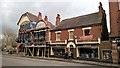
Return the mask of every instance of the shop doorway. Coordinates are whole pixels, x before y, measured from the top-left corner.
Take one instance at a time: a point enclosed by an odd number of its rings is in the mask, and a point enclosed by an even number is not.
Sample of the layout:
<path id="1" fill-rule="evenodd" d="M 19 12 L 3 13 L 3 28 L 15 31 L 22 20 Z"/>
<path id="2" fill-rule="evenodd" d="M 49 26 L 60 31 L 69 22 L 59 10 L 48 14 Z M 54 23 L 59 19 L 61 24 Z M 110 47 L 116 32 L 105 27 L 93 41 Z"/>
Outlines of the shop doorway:
<path id="1" fill-rule="evenodd" d="M 72 59 L 75 57 L 75 49 L 71 44 L 70 46 L 70 51 Z"/>
<path id="2" fill-rule="evenodd" d="M 70 42 L 67 44 L 68 52 L 71 53 L 71 57 L 74 58 L 76 57 L 76 49 L 75 51 L 76 46 L 75 46 L 74 42 Z"/>

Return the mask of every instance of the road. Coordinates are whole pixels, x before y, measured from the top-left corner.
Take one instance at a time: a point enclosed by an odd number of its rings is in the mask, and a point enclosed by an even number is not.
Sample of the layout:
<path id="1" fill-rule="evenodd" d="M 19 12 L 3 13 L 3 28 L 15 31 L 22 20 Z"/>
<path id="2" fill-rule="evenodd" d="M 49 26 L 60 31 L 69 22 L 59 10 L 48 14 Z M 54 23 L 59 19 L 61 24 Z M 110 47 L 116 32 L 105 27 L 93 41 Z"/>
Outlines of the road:
<path id="1" fill-rule="evenodd" d="M 94 68 L 92 67 L 98 68 L 96 67 L 100 68 L 99 67 L 101 68 L 100 66 L 92 65 L 85 64 L 75 63 L 66 62 L 58 61 L 47 60 L 41 59 L 37 59 L 29 58 L 21 57 L 11 56 L 3 55 L 2 58 L 2 66 L 78 66 L 76 67 L 81 66 L 85 66 L 89 68 L 90 67 Z M 101 67 L 103 68 L 109 68 L 111 67 Z"/>

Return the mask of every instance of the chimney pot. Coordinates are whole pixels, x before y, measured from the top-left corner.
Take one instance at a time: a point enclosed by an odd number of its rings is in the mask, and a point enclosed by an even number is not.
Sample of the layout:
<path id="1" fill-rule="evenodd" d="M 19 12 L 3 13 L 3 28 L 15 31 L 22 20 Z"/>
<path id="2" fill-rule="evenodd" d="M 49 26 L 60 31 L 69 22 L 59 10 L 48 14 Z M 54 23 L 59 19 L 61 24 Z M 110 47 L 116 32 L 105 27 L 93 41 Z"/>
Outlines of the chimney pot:
<path id="1" fill-rule="evenodd" d="M 56 21 L 56 26 L 59 26 L 60 24 L 60 14 L 57 14 Z"/>
<path id="2" fill-rule="evenodd" d="M 100 18 L 102 18 L 104 13 L 104 10 L 102 6 L 102 3 L 100 1 L 99 5 L 98 9 L 99 7 L 99 13 L 98 14 Z"/>
<path id="3" fill-rule="evenodd" d="M 48 18 L 49 17 L 45 16 L 44 20 L 46 23 L 47 27 L 51 28 L 50 27 L 50 24 L 48 20 Z"/>
<path id="4" fill-rule="evenodd" d="M 38 21 L 42 20 L 42 16 L 41 12 L 39 12 L 38 17 Z"/>
<path id="5" fill-rule="evenodd" d="M 44 19 L 46 21 L 48 21 L 48 17 L 46 15 Z"/>

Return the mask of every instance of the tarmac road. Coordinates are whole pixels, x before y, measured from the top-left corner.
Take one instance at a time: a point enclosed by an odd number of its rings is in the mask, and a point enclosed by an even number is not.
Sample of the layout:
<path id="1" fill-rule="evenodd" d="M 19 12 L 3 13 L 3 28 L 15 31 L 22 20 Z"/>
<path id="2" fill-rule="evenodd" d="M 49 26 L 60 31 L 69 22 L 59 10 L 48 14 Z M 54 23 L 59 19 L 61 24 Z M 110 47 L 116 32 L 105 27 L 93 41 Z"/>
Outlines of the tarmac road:
<path id="1" fill-rule="evenodd" d="M 52 67 L 53 68 L 55 67 L 56 68 L 63 66 L 61 67 L 64 68 L 64 67 L 67 68 L 114 68 L 112 67 L 103 67 L 95 65 L 84 64 L 76 63 L 63 62 L 59 61 L 46 60 L 42 59 L 36 59 L 32 58 L 20 57 L 13 56 L 3 55 L 2 58 L 2 64 L 3 68 L 6 66 L 10 68 L 11 67 L 12 68 L 16 67 L 14 66 L 17 66 L 17 68 L 21 66 L 22 66 L 22 68 L 25 66 L 27 66 L 24 68 L 28 68 L 26 67 L 30 68 L 30 67 L 34 68 L 35 66 L 35 68 L 39 66 L 46 66 L 50 68 L 51 65 Z M 13 65 L 14 67 L 12 67 Z"/>

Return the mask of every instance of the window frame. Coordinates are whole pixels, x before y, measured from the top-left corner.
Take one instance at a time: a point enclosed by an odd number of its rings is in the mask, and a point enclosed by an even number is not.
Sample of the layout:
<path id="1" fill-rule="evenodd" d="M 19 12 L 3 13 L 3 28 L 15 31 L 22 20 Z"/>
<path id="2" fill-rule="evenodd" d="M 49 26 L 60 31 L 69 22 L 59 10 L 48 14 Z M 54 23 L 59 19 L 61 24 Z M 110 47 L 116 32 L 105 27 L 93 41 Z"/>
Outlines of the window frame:
<path id="1" fill-rule="evenodd" d="M 85 27 L 87 28 L 82 28 L 83 32 L 83 36 L 90 36 L 91 34 L 91 27 Z M 89 35 L 86 35 L 85 30 L 89 30 Z"/>
<path id="2" fill-rule="evenodd" d="M 74 40 L 74 29 L 70 29 L 72 30 L 68 30 L 69 34 L 69 40 Z M 71 37 L 71 31 L 73 34 L 72 38 L 73 37 L 72 39 Z"/>
<path id="3" fill-rule="evenodd" d="M 57 31 L 55 32 L 56 34 L 56 41 L 60 41 L 61 39 L 61 31 Z M 58 34 L 60 34 L 59 37 L 58 39 Z"/>

